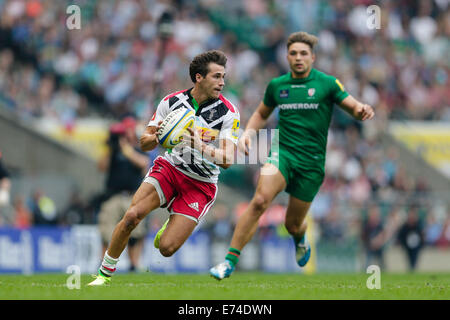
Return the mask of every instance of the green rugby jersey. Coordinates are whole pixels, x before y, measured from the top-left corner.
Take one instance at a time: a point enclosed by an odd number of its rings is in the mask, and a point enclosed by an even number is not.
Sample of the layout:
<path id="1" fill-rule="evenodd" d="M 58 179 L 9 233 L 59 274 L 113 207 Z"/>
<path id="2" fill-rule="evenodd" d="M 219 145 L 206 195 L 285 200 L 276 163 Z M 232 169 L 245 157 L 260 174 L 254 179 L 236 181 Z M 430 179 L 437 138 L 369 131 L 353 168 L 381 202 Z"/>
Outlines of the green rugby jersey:
<path id="1" fill-rule="evenodd" d="M 279 109 L 279 119 L 277 127 L 279 131 L 279 146 L 289 150 L 294 157 L 303 163 L 324 165 L 328 131 L 333 111 L 333 105 L 341 103 L 348 95 L 343 86 L 336 78 L 312 68 L 308 78 L 298 79 L 293 78 L 290 72 L 277 78 L 272 79 L 266 89 L 263 102 L 266 106 Z"/>

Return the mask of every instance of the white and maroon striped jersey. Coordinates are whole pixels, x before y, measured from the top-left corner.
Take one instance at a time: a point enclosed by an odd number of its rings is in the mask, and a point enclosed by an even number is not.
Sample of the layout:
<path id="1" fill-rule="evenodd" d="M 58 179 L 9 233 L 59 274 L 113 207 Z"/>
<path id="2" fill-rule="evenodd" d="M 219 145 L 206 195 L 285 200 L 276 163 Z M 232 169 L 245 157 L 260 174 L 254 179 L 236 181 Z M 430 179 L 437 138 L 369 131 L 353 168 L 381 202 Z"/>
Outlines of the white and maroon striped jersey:
<path id="1" fill-rule="evenodd" d="M 147 126 L 157 126 L 158 122 L 163 120 L 170 112 L 180 107 L 184 107 L 194 111 L 196 116 L 195 125 L 196 130 L 202 129 L 202 140 L 206 143 L 218 147 L 218 141 L 224 139 L 230 140 L 237 145 L 240 122 L 240 115 L 236 107 L 221 94 L 218 99 L 211 99 L 204 102 L 195 110 L 193 99 L 190 93 L 192 88 L 167 95 L 159 104 L 155 113 Z M 171 150 L 165 151 L 164 158 L 167 160 L 176 168 L 188 176 L 195 179 L 206 182 L 217 183 L 220 171 L 218 166 L 204 157 L 199 151 L 184 145 L 178 145 Z"/>

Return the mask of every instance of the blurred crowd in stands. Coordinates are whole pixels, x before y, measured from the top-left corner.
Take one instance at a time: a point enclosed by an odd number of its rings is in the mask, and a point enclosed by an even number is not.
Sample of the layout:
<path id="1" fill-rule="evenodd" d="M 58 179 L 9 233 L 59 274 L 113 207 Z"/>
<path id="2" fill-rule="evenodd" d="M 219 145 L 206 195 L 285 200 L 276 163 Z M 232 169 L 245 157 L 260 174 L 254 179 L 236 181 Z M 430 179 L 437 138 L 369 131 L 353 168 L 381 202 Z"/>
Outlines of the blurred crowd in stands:
<path id="1" fill-rule="evenodd" d="M 285 41 L 289 33 L 300 30 L 316 34 L 319 38 L 315 67 L 339 78 L 350 94 L 374 107 L 377 119 L 363 127 L 337 109 L 329 136 L 326 170 L 327 175 L 321 190 L 310 211 L 318 224 L 322 238 L 338 242 L 350 236 L 361 236 L 366 246 L 382 230 L 382 240 L 376 240 L 381 247 L 398 233 L 411 210 L 419 212 L 425 244 L 450 246 L 450 209 L 429 196 L 429 180 L 413 179 L 398 160 L 396 149 L 382 149 L 376 133 L 388 119 L 450 121 L 450 59 L 450 13 L 447 0 L 387 0 L 379 3 L 381 10 L 380 29 L 369 29 L 366 24 L 370 0 L 278 0 L 274 1 L 176 0 L 80 0 L 75 2 L 81 9 L 81 30 L 66 29 L 67 8 L 74 1 L 60 0 L 0 0 L 0 107 L 9 109 L 22 119 L 49 118 L 56 119 L 69 129 L 79 118 L 100 117 L 116 120 L 127 115 L 134 115 L 145 124 L 153 113 L 159 100 L 168 93 L 192 86 L 188 74 L 188 64 L 196 54 L 209 49 L 221 49 L 228 57 L 225 94 L 239 109 L 244 127 L 263 95 L 269 79 L 287 72 Z M 37 222 L 36 205 L 51 217 L 51 205 L 36 192 L 29 206 L 21 196 L 13 200 L 16 216 L 31 217 L 29 223 Z M 227 182 L 246 177 L 247 192 L 254 190 L 258 166 L 247 169 L 230 169 L 224 177 Z M 227 212 L 221 205 L 218 216 L 210 219 L 224 219 L 231 225 L 241 208 L 240 204 Z M 221 223 L 215 227 L 221 233 L 232 230 Z M 271 117 L 269 127 L 276 127 L 277 115 Z M 81 209 L 80 199 L 75 198 L 74 203 Z M 286 205 L 282 201 L 274 206 Z"/>
<path id="2" fill-rule="evenodd" d="M 349 92 L 377 108 L 378 116 L 385 112 L 387 118 L 450 120 L 449 59 L 450 14 L 446 0 L 384 1 L 380 3 L 380 29 L 369 29 L 366 24 L 370 0 L 343 1 L 291 0 L 273 1 L 259 0 L 237 1 L 207 0 L 190 1 L 176 0 L 134 0 L 112 1 L 87 0 L 75 2 L 81 8 L 81 30 L 68 30 L 65 23 L 70 15 L 65 11 L 72 1 L 35 0 L 1 0 L 0 4 L 1 26 L 0 91 L 4 102 L 24 117 L 55 117 L 64 122 L 95 114 L 119 116 L 129 112 L 146 119 L 151 114 L 160 98 L 176 89 L 191 86 L 187 70 L 191 58 L 204 50 L 219 48 L 228 55 L 226 94 L 240 107 L 244 123 L 261 98 L 268 80 L 287 71 L 285 41 L 289 32 L 304 30 L 319 36 L 316 67 L 339 78 Z"/>

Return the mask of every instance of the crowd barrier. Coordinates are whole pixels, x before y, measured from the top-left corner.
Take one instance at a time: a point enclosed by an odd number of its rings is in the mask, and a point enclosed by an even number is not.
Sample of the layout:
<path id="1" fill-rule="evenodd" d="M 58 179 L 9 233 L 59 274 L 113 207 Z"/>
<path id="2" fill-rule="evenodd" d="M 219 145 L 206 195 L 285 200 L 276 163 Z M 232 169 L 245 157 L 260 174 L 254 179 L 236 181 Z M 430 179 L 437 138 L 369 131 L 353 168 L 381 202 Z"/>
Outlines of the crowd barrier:
<path id="1" fill-rule="evenodd" d="M 35 227 L 27 229 L 0 228 L 0 273 L 32 274 L 37 273 L 53 273 L 65 272 L 70 266 L 74 265 L 80 268 L 81 273 L 96 273 L 98 267 L 101 260 L 102 251 L 99 231 L 95 225 L 76 225 L 71 227 Z M 141 271 L 171 273 L 207 273 L 210 267 L 217 262 L 222 261 L 226 253 L 228 243 L 224 241 L 215 241 L 206 231 L 200 230 L 193 234 L 173 256 L 168 258 L 161 255 L 158 250 L 153 247 L 154 234 L 149 233 L 145 239 L 144 247 L 140 262 Z M 242 270 L 258 270 L 266 272 L 302 272 L 295 263 L 293 243 L 290 238 L 282 238 L 274 236 L 251 242 L 244 250 L 239 266 Z M 128 271 L 129 263 L 127 251 L 123 251 L 117 267 L 118 272 Z"/>

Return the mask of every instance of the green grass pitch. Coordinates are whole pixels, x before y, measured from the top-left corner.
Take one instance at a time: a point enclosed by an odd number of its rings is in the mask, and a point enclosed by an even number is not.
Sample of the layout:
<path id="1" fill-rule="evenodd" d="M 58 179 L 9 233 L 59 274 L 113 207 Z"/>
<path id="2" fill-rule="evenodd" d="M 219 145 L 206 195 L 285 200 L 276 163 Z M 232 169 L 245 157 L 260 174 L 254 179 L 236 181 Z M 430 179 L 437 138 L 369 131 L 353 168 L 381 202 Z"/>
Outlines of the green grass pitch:
<path id="1" fill-rule="evenodd" d="M 414 299 L 441 300 L 450 300 L 450 273 L 421 274 L 381 274 L 381 289 L 368 289 L 366 285 L 369 274 L 317 274 L 313 275 L 295 274 L 275 274 L 236 272 L 232 277 L 219 282 L 205 274 L 156 274 L 152 273 L 134 274 L 118 274 L 113 277 L 112 284 L 108 287 L 87 287 L 86 284 L 92 280 L 91 275 L 81 275 L 81 288 L 69 290 L 65 284 L 70 274 L 44 274 L 27 276 L 19 275 L 0 275 L 0 300 L 32 300 L 36 299 L 51 300 L 97 300 L 102 299 L 149 300 L 310 300 L 336 299 L 352 300 L 410 300 Z"/>

